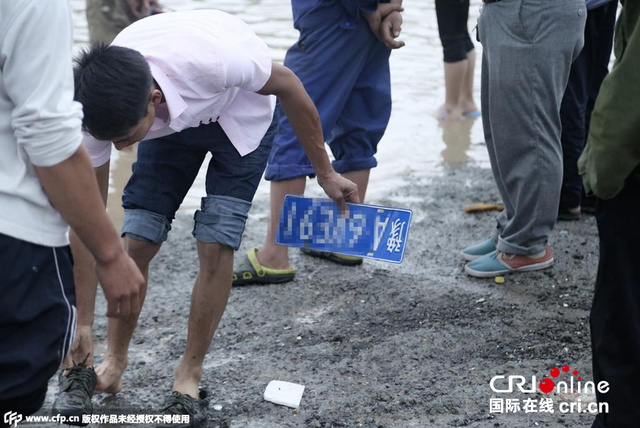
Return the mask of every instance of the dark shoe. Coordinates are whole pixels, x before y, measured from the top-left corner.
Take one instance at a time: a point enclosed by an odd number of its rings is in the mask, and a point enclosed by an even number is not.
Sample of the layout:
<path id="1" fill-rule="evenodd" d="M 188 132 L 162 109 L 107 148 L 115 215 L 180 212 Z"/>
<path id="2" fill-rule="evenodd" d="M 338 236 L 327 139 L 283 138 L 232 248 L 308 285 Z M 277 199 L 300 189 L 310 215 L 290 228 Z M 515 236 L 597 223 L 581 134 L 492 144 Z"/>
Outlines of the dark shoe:
<path id="1" fill-rule="evenodd" d="M 301 252 L 306 255 L 313 257 L 325 259 L 340 265 L 347 266 L 357 266 L 363 264 L 363 258 L 361 257 L 341 254 L 330 252 L 325 252 L 317 251 L 305 248 L 301 248 Z"/>
<path id="2" fill-rule="evenodd" d="M 59 375 L 59 392 L 57 397 L 52 406 L 52 415 L 59 414 L 65 416 L 70 420 L 69 416 L 74 416 L 73 420 L 77 420 L 77 422 L 65 422 L 70 425 L 84 426 L 88 425 L 82 421 L 82 415 L 92 415 L 93 409 L 91 400 L 94 392 L 97 381 L 97 376 L 93 367 L 86 367 L 87 356 L 84 361 L 78 364 L 74 364 L 71 368 L 62 370 Z M 68 372 L 66 376 L 63 373 Z"/>
<path id="3" fill-rule="evenodd" d="M 594 196 L 583 196 L 581 204 L 581 210 L 583 214 L 594 215 L 595 215 L 598 201 L 598 198 Z"/>
<path id="4" fill-rule="evenodd" d="M 167 425 L 159 425 L 159 427 L 184 428 L 192 428 L 204 425 L 207 420 L 207 410 L 209 403 L 208 398 L 208 392 L 200 389 L 198 401 L 189 395 L 173 391 L 168 398 L 162 411 L 164 415 L 188 416 L 189 422 L 183 419 L 182 422 L 174 423 Z M 175 420 L 176 418 L 171 418 Z"/>
<path id="5" fill-rule="evenodd" d="M 232 286 L 239 286 L 255 284 L 277 284 L 292 281 L 295 277 L 296 271 L 294 268 L 284 269 L 272 269 L 261 265 L 257 258 L 257 248 L 249 250 L 244 260 L 238 266 L 234 266 L 232 281 Z"/>
<path id="6" fill-rule="evenodd" d="M 557 216 L 558 221 L 575 221 L 580 220 L 581 216 L 581 207 L 578 207 L 572 208 L 566 208 L 560 207 L 558 213 L 558 218 Z"/>

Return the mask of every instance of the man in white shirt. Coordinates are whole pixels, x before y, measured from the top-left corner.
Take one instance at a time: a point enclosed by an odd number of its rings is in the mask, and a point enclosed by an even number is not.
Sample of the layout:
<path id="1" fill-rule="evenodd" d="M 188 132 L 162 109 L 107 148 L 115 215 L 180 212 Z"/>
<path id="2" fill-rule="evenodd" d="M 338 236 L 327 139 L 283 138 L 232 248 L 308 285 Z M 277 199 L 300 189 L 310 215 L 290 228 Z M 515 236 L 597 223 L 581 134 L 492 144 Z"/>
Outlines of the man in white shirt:
<path id="1" fill-rule="evenodd" d="M 196 213 L 193 234 L 197 241 L 200 269 L 193 291 L 186 348 L 176 370 L 173 387 L 166 406 L 169 413 L 190 414 L 193 426 L 205 421 L 206 392 L 199 389 L 204 357 L 225 308 L 231 287 L 234 250 L 239 247 L 251 202 L 266 165 L 277 123 L 274 111 L 277 96 L 314 167 L 320 184 L 328 195 L 344 209 L 347 201 L 358 202 L 357 186 L 334 171 L 327 155 L 317 110 L 298 79 L 288 68 L 272 62 L 268 48 L 245 23 L 231 15 L 211 10 L 160 14 L 136 22 L 121 32 L 110 47 L 97 46 L 81 55 L 75 70 L 76 99 L 83 104 L 85 116 L 83 124 L 86 131 L 98 139 L 86 140 L 99 180 L 106 191 L 111 143 L 119 150 L 140 141 L 137 161 L 123 195 L 125 247 L 148 279 L 148 266 L 166 238 L 176 211 L 194 180 L 207 153 L 212 153 L 206 180 L 207 195 Z M 128 345 L 138 320 L 109 322 L 108 349 L 103 363 L 96 368 L 99 390 L 116 394 L 122 387 L 121 376 L 127 364 Z M 78 346 L 78 356 L 90 350 L 91 323 L 79 326 L 87 346 Z M 79 296 L 79 317 L 93 312 L 93 297 Z M 89 266 L 90 260 L 78 245 L 74 250 L 78 266 Z"/>
<path id="2" fill-rule="evenodd" d="M 138 291 L 143 283 L 143 276 L 125 251 L 111 222 L 106 215 L 87 153 L 81 143 L 81 106 L 73 100 L 73 83 L 71 62 L 72 28 L 70 8 L 67 0 L 0 0 L 0 207 L 0 296 L 0 416 L 7 412 L 32 413 L 40 408 L 47 390 L 47 382 L 61 363 L 74 339 L 75 321 L 75 293 L 67 232 L 69 224 L 95 257 L 96 265 L 91 270 L 101 281 L 108 303 L 108 316 L 130 317 L 139 311 Z M 78 369 L 73 367 L 67 377 L 71 384 Z"/>

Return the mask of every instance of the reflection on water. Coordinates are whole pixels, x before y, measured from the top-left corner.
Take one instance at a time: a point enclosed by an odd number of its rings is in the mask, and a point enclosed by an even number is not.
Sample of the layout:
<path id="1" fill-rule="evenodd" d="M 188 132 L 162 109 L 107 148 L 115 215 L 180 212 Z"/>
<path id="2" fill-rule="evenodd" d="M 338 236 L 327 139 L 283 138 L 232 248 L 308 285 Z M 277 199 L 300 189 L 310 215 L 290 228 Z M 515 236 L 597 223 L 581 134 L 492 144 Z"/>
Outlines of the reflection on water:
<path id="1" fill-rule="evenodd" d="M 488 167 L 488 160 L 482 132 L 481 120 L 471 120 L 455 124 L 443 123 L 442 127 L 431 114 L 444 101 L 442 51 L 438 35 L 434 2 L 424 0 L 405 3 L 403 32 L 401 37 L 407 45 L 391 55 L 393 109 L 390 122 L 377 154 L 379 166 L 372 171 L 368 193 L 368 200 L 379 199 L 406 183 L 409 178 L 432 175 L 441 172 L 443 167 L 460 167 L 471 161 Z M 215 8 L 237 15 L 252 26 L 255 32 L 270 46 L 274 60 L 282 61 L 287 48 L 296 41 L 298 33 L 292 26 L 290 0 L 162 0 L 162 4 L 173 10 L 184 10 L 204 8 Z M 129 177 L 134 154 L 114 152 L 112 159 L 112 171 L 109 208 L 112 215 L 116 213 L 120 203 L 120 192 Z M 74 14 L 76 50 L 88 42 L 88 34 L 84 12 L 84 0 L 71 0 Z M 199 206 L 200 197 L 204 196 L 206 163 L 180 209 L 192 210 Z M 473 28 L 477 19 L 481 0 L 471 0 L 469 27 Z M 256 195 L 256 199 L 268 199 L 269 185 L 263 180 Z M 323 196 L 322 190 L 313 182 L 308 187 L 308 195 Z M 479 84 L 476 84 L 475 100 L 479 101 Z M 476 82 L 480 81 L 479 67 L 476 67 Z M 482 46 L 475 44 L 479 54 Z"/>
<path id="2" fill-rule="evenodd" d="M 454 170 L 464 167 L 469 162 L 469 157 L 468 153 L 471 141 L 471 131 L 478 117 L 470 117 L 460 121 L 443 121 L 440 123 L 442 130 L 442 139 L 446 147 L 441 153 L 443 161 L 448 168 Z"/>

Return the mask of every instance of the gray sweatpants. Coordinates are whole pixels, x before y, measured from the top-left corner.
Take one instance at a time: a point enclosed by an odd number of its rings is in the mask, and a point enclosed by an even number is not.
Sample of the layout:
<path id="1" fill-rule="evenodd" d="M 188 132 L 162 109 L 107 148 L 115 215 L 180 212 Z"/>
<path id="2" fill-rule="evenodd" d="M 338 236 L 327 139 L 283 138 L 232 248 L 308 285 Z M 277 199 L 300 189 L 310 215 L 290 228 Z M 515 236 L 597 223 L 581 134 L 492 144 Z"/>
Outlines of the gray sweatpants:
<path id="1" fill-rule="evenodd" d="M 560 105 L 568 80 L 571 63 L 582 49 L 586 12 L 584 0 L 504 0 L 484 5 L 478 24 L 478 34 L 483 47 L 481 91 L 482 117 L 486 142 L 494 177 L 506 209 L 498 215 L 496 228 L 492 235 L 499 251 L 512 254 L 532 255 L 544 251 L 557 217 L 562 179 L 562 162 Z"/>

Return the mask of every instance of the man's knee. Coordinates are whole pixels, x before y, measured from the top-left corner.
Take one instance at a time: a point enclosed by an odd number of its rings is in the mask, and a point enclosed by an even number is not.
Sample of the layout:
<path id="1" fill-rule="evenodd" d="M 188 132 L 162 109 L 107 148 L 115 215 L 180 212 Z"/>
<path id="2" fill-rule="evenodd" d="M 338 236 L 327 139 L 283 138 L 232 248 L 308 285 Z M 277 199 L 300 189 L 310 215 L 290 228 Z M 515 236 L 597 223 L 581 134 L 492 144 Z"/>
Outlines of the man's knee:
<path id="1" fill-rule="evenodd" d="M 161 244 L 158 244 L 137 239 L 128 235 L 125 235 L 125 247 L 129 256 L 134 260 L 139 267 L 146 267 L 160 249 Z"/>
<path id="2" fill-rule="evenodd" d="M 198 253 L 200 265 L 200 273 L 209 276 L 215 275 L 225 268 L 233 265 L 233 258 L 234 250 L 229 246 L 217 243 L 208 243 L 198 242 Z"/>

